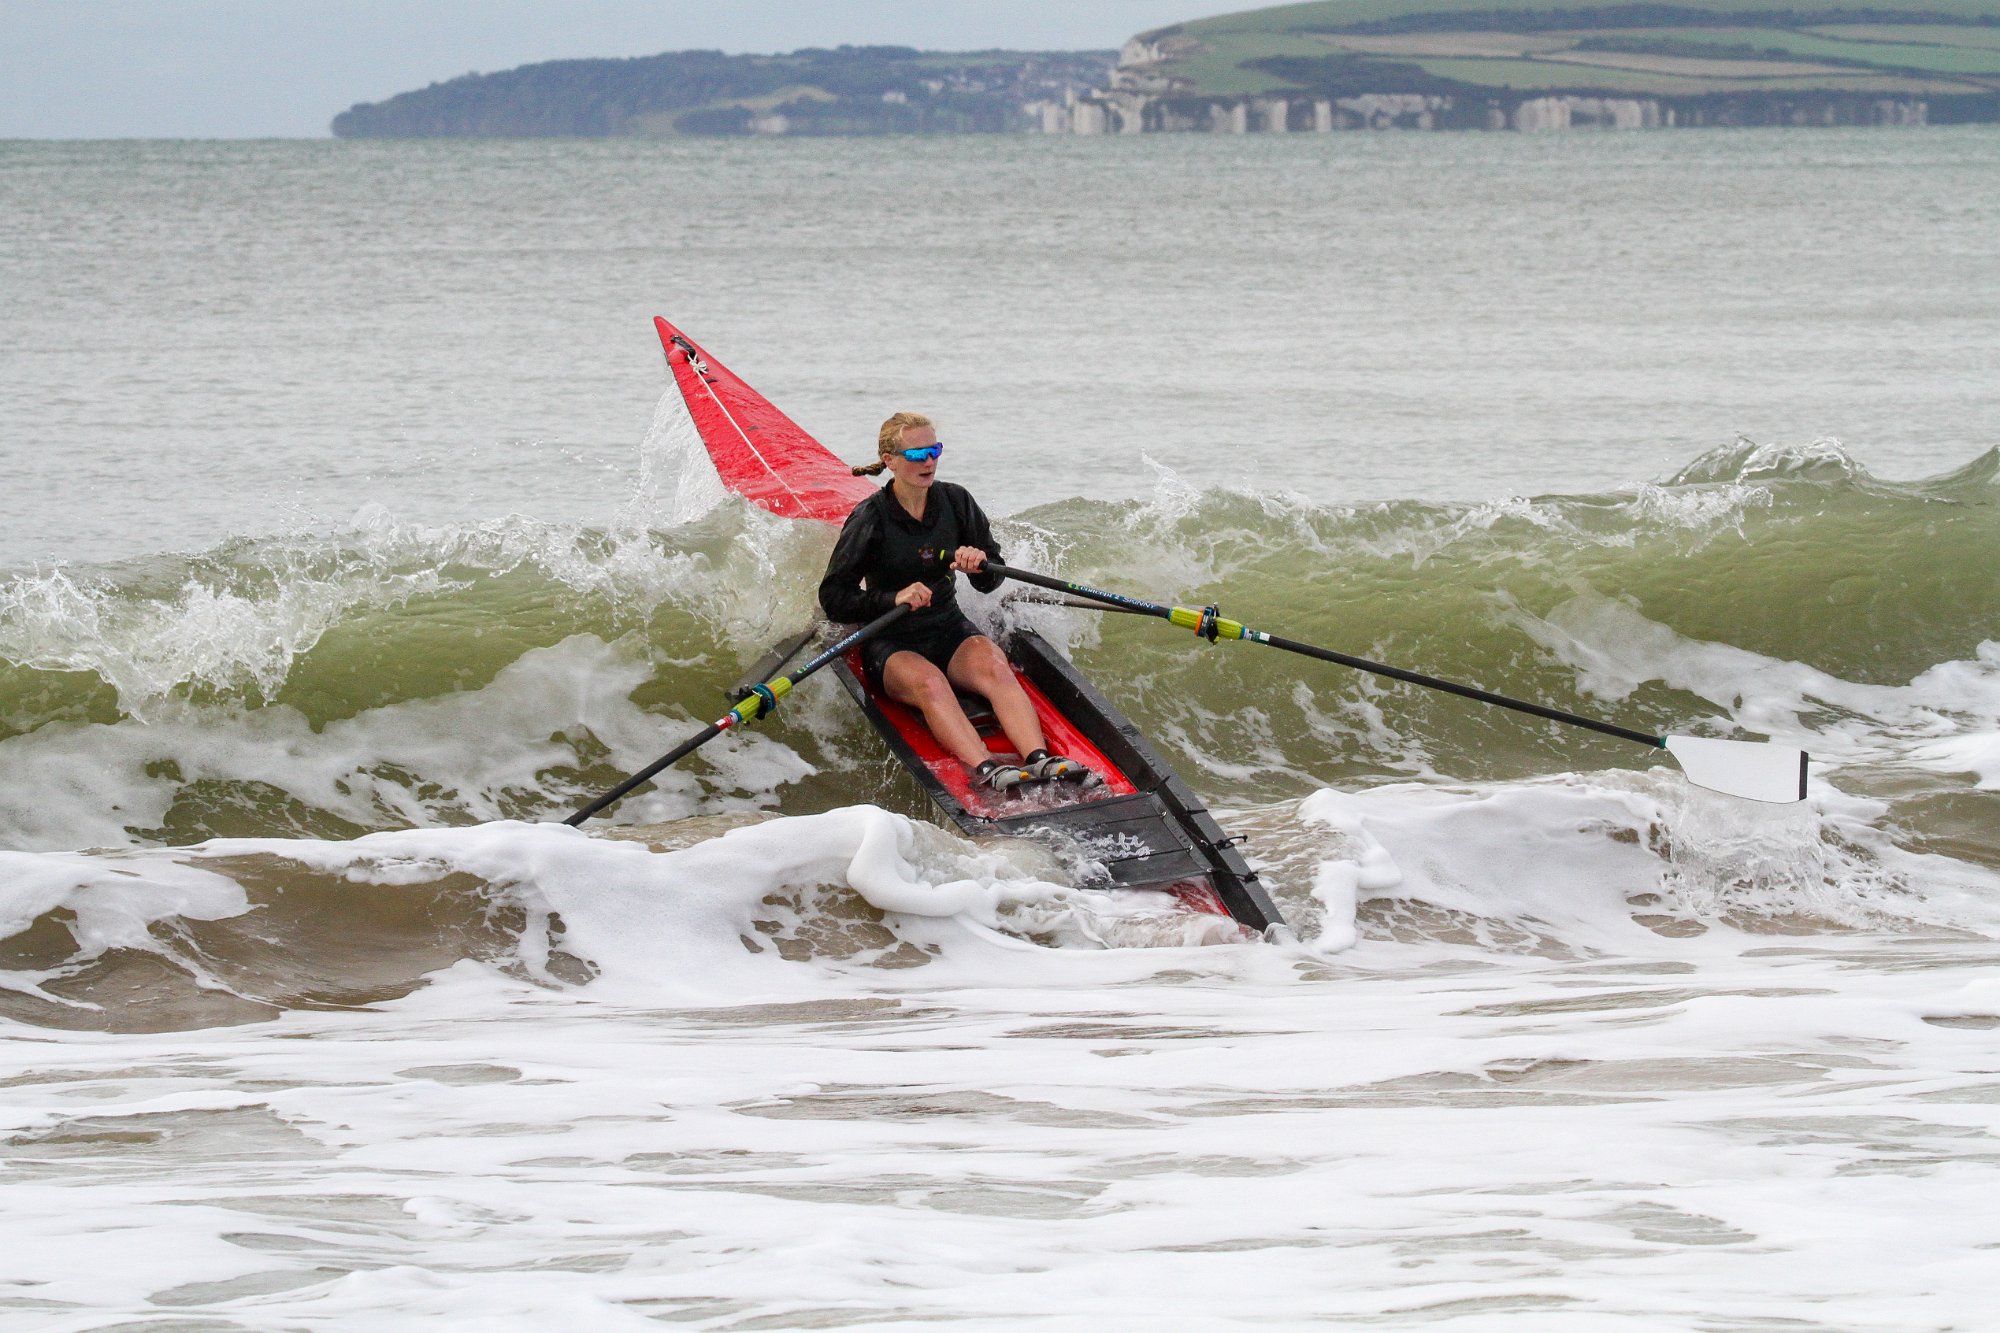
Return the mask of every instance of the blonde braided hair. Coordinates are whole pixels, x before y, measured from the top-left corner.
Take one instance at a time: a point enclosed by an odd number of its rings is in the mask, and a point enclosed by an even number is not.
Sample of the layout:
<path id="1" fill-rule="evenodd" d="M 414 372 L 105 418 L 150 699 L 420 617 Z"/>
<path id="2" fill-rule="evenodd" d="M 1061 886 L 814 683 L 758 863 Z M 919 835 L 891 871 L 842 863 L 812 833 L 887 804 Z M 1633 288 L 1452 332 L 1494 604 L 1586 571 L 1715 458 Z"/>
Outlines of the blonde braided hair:
<path id="1" fill-rule="evenodd" d="M 878 459 L 874 464 L 854 466 L 850 471 L 857 476 L 878 475 L 886 470 L 886 460 L 901 449 L 904 432 L 911 428 L 934 428 L 934 422 L 924 414 L 908 411 L 898 411 L 883 423 L 878 434 Z"/>

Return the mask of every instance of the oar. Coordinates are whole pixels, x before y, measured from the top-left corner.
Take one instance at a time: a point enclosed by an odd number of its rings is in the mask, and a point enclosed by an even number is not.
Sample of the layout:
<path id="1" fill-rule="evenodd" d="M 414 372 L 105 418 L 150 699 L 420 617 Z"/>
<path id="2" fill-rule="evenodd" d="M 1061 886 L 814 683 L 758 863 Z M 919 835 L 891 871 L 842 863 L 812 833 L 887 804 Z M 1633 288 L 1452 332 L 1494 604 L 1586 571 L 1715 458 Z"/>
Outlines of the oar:
<path id="1" fill-rule="evenodd" d="M 755 693 L 755 687 L 781 672 L 786 665 L 806 647 L 818 628 L 816 622 L 779 641 L 728 689 L 727 696 L 732 702 L 739 702 Z"/>
<path id="2" fill-rule="evenodd" d="M 1218 639 L 1248 640 L 1377 675 L 1450 693 L 1667 751 L 1696 785 L 1746 799 L 1776 803 L 1796 802 L 1805 799 L 1808 756 L 1804 750 L 1767 743 L 1684 736 L 1659 736 L 1345 654 L 1252 629 L 1219 615 L 1216 608 L 1171 607 L 988 561 L 986 571 L 1059 592 L 1078 595 L 1169 621 L 1213 642 Z"/>
<path id="3" fill-rule="evenodd" d="M 908 613 L 910 607 L 899 604 L 822 652 L 789 676 L 779 676 L 750 686 L 747 696 L 723 717 L 563 821 L 573 828 L 625 797 L 630 792 L 725 731 L 759 720 L 776 709 L 780 701 L 800 682 Z"/>
<path id="4" fill-rule="evenodd" d="M 1145 614 L 1132 607 L 1096 602 L 1074 597 L 1054 597 L 1046 598 L 1023 594 L 1006 599 L 1005 604 L 1045 605 L 1101 612 L 1114 612 L 1130 614 Z"/>

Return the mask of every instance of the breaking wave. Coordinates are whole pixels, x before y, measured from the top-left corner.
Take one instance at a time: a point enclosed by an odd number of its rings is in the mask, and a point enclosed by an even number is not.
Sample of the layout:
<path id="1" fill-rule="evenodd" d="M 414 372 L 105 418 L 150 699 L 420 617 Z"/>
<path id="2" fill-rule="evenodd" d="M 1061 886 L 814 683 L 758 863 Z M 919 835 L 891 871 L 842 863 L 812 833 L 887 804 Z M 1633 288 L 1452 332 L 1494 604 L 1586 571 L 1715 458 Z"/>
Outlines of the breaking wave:
<path id="1" fill-rule="evenodd" d="M 648 976 L 627 939 L 639 901 L 675 915 L 669 933 L 729 952 L 768 986 L 799 958 L 884 969 L 961 964 L 991 948 L 1214 943 L 1146 906 L 1075 888 L 1066 869 L 1035 848 L 983 847 L 934 829 L 830 679 L 800 690 L 776 719 L 711 746 L 615 812 L 622 842 L 545 826 L 722 712 L 726 688 L 767 646 L 808 622 L 831 532 L 780 522 L 721 495 L 678 415 L 664 407 L 648 440 L 642 492 L 601 527 L 505 520 L 452 528 L 413 527 L 376 508 L 345 530 L 242 538 L 200 555 L 17 570 L 0 580 L 0 907 L 8 1013 L 59 1026 L 147 1027 L 246 1021 L 289 1006 L 364 1003 L 469 958 L 557 987 Z M 1782 741 L 1815 755 L 1812 801 L 1793 811 L 1748 810 L 1691 790 L 1643 749 L 1244 644 L 1210 646 L 1147 619 L 974 598 L 980 618 L 1031 622 L 1067 649 L 1243 832 L 1312 957 L 1376 936 L 1569 951 L 1716 935 L 1896 926 L 1987 931 L 2000 852 L 1993 807 L 2000 771 L 2000 452 L 1916 483 L 1877 480 L 1833 440 L 1789 447 L 1737 442 L 1631 491 L 1459 505 L 1400 502 L 1329 508 L 1286 495 L 1194 491 L 1166 472 L 1150 502 L 1045 504 L 1001 525 L 1015 561 L 1160 600 L 1207 604 L 1260 628 L 1643 729 Z"/>

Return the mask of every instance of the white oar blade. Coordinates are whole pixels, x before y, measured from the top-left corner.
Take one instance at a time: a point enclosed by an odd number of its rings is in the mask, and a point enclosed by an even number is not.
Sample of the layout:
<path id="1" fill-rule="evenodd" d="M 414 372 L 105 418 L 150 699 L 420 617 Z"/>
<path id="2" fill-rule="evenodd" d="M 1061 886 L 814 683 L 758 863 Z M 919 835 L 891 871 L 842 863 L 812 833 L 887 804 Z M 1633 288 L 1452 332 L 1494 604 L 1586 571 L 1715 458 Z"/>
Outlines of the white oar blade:
<path id="1" fill-rule="evenodd" d="M 1767 743 L 1668 735 L 1665 748 L 1676 758 L 1688 779 L 1699 786 L 1741 798 L 1774 803 L 1793 803 L 1805 799 L 1807 754 L 1803 750 Z"/>

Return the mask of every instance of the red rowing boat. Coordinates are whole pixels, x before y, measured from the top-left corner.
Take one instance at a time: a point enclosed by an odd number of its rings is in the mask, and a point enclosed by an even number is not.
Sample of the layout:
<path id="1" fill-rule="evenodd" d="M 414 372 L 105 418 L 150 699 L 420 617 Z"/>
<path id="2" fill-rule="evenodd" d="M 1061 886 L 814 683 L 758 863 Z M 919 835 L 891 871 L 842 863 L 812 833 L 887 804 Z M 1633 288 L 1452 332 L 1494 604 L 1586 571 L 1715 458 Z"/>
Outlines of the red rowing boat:
<path id="1" fill-rule="evenodd" d="M 1103 781 L 1086 787 L 1055 783 L 1007 796 L 973 784 L 963 765 L 940 746 L 917 713 L 877 691 L 862 670 L 857 648 L 836 669 L 845 687 L 900 760 L 954 825 L 971 834 L 1037 837 L 1074 850 L 1097 886 L 1164 891 L 1193 911 L 1226 915 L 1259 932 L 1283 921 L 1257 877 L 1206 808 L 1130 722 L 1037 633 L 1015 627 L 1001 644 L 1035 709 L 1051 749 L 1087 764 Z M 876 488 L 664 318 L 655 321 L 672 375 L 726 488 L 781 517 L 837 524 Z M 982 699 L 968 698 L 968 714 L 994 754 L 1013 755 Z"/>

